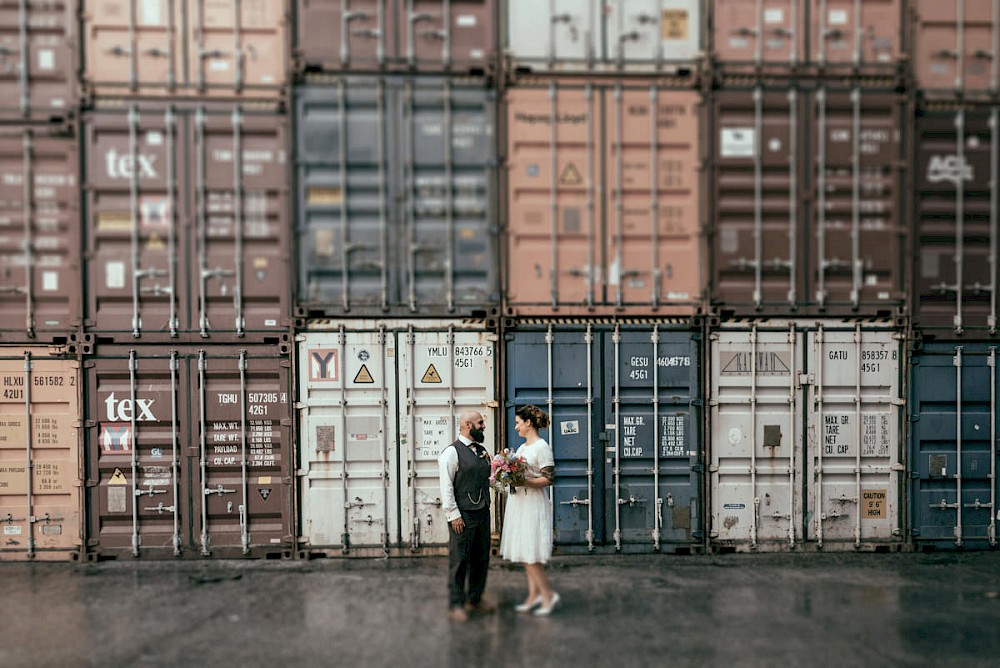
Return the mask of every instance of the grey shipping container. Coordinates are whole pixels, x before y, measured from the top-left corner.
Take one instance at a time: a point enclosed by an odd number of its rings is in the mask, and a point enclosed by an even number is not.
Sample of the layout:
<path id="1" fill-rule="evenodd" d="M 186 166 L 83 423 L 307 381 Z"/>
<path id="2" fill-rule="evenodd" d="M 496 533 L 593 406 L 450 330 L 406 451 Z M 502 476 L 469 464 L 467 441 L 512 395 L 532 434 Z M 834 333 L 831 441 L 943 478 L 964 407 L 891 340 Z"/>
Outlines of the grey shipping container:
<path id="1" fill-rule="evenodd" d="M 910 392 L 910 453 L 912 523 L 910 532 L 913 543 L 920 549 L 989 549 L 997 546 L 997 452 L 1000 447 L 997 361 L 997 347 L 984 343 L 935 343 L 923 345 L 912 357 Z"/>
<path id="2" fill-rule="evenodd" d="M 914 326 L 926 334 L 948 337 L 996 337 L 998 325 L 998 268 L 1000 249 L 1000 183 L 1000 105 L 942 105 L 919 109 L 916 119 L 914 193 L 914 279 L 913 296 Z"/>
<path id="3" fill-rule="evenodd" d="M 710 546 L 717 550 L 771 551 L 803 548 L 897 550 L 903 545 L 903 382 L 905 329 L 899 322 L 771 319 L 723 322 L 709 327 L 711 389 L 709 393 Z"/>
<path id="4" fill-rule="evenodd" d="M 199 338 L 215 341 L 269 341 L 289 327 L 291 294 L 289 273 L 290 237 L 288 194 L 290 176 L 287 154 L 290 140 L 287 117 L 254 107 L 226 104 L 134 103 L 87 113 L 83 120 L 86 249 L 87 330 L 107 339 L 157 341 Z"/>
<path id="5" fill-rule="evenodd" d="M 628 319 L 624 321 L 553 321 L 521 319 L 505 332 L 505 417 L 507 425 L 505 447 L 515 449 L 522 443 L 512 429 L 515 408 L 529 403 L 547 411 L 552 425 L 540 433 L 554 449 L 557 482 L 548 494 L 552 504 L 556 549 L 561 552 L 597 551 L 690 553 L 702 549 L 704 536 L 702 495 L 704 454 L 702 436 L 701 331 L 681 321 Z"/>
<path id="6" fill-rule="evenodd" d="M 114 558 L 241 557 L 291 558 L 293 545 L 291 354 L 287 340 L 279 346 L 145 347 L 100 346 L 85 361 L 88 558 L 95 560 Z"/>
<path id="7" fill-rule="evenodd" d="M 906 306 L 908 238 L 903 195 L 905 143 L 902 137 L 904 101 L 897 93 L 821 85 L 814 89 L 757 87 L 721 90 L 714 95 L 712 133 L 712 211 L 710 223 L 711 297 L 712 307 L 726 315 L 793 314 L 893 316 Z"/>
<path id="8" fill-rule="evenodd" d="M 378 69 L 405 69 L 418 71 L 481 74 L 491 71 L 495 64 L 497 33 L 495 0 L 299 0 L 296 7 L 297 15 L 296 57 L 299 66 L 307 72 L 328 71 L 372 71 Z"/>
<path id="9" fill-rule="evenodd" d="M 299 315 L 408 315 L 438 317 L 489 317 L 499 310 L 497 232 L 495 209 L 495 97 L 481 79 L 420 78 L 399 76 L 338 78 L 334 85 L 301 87 L 296 94 L 299 287 Z"/>
<path id="10" fill-rule="evenodd" d="M 38 125 L 0 127 L 0 341 L 36 341 L 75 345 L 81 338 L 83 299 L 80 277 L 81 252 L 79 158 L 78 140 L 71 128 Z"/>
<path id="11" fill-rule="evenodd" d="M 63 120 L 74 115 L 78 101 L 77 80 L 78 60 L 77 29 L 77 0 L 21 0 L 17 2 L 8 0 L 0 4 L 0 119 L 8 120 L 35 121 Z"/>

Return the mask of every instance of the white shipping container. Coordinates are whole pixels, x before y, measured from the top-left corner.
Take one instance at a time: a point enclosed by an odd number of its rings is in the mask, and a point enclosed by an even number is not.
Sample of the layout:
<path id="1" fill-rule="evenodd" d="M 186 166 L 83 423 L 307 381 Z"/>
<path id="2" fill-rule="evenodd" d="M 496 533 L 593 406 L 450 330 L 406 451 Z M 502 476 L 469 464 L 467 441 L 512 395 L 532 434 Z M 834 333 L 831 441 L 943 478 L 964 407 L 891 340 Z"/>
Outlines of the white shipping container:
<path id="1" fill-rule="evenodd" d="M 710 538 L 714 547 L 756 550 L 796 548 L 806 542 L 816 547 L 862 548 L 901 542 L 901 463 L 902 395 L 901 380 L 902 336 L 892 327 L 841 321 L 764 321 L 722 327 L 710 335 L 711 355 L 710 426 L 711 515 Z"/>
<path id="2" fill-rule="evenodd" d="M 390 320 L 315 321 L 298 337 L 301 546 L 304 553 L 337 550 L 344 554 L 403 553 L 442 549 L 448 542 L 447 524 L 441 509 L 437 461 L 440 452 L 458 437 L 457 416 L 468 409 L 480 411 L 486 420 L 486 448 L 495 451 L 496 335 L 476 320 L 406 322 Z"/>

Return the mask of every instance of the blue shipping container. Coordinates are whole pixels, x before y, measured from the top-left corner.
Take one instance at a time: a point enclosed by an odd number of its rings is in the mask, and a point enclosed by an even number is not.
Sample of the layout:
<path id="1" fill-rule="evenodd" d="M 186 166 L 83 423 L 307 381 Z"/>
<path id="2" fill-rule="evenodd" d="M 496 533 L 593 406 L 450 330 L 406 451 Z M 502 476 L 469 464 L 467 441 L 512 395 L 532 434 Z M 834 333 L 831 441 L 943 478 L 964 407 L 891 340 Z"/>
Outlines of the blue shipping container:
<path id="1" fill-rule="evenodd" d="M 506 446 L 514 450 L 522 442 L 513 429 L 515 407 L 533 403 L 549 413 L 552 425 L 541 433 L 554 448 L 557 475 L 552 494 L 555 543 L 560 552 L 591 550 L 691 552 L 700 548 L 703 535 L 702 482 L 702 334 L 686 325 L 653 320 L 645 321 L 580 323 L 519 321 L 506 334 Z"/>

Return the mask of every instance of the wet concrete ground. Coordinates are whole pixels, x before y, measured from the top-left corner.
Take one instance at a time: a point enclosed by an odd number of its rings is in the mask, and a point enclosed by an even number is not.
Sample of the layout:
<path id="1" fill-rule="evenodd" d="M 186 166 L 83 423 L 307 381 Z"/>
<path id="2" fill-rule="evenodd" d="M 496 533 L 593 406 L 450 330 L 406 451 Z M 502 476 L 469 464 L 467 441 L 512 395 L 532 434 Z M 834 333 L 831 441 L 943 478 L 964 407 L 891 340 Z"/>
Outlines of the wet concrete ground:
<path id="1" fill-rule="evenodd" d="M 524 598 L 523 574 L 498 559 L 493 562 L 488 590 L 501 607 L 497 614 L 473 618 L 459 627 L 446 620 L 445 559 L 285 562 L 216 561 L 76 564 L 0 564 L 4 606 L 0 610 L 0 666 L 343 666 L 348 667 L 611 666 L 995 666 L 1000 664 L 1000 553 L 940 554 L 796 554 L 695 556 L 557 557 L 549 572 L 565 603 L 548 619 L 515 613 L 510 607 Z"/>

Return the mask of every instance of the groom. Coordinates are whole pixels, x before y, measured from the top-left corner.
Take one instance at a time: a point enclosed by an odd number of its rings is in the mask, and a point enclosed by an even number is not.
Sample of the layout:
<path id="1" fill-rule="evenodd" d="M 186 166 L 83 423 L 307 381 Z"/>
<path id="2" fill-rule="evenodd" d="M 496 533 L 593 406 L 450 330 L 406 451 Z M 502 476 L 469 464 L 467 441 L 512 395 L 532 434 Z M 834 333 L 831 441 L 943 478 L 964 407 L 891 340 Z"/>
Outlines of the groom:
<path id="1" fill-rule="evenodd" d="M 467 621 L 469 612 L 493 612 L 496 608 L 494 604 L 483 598 L 490 556 L 490 455 L 482 445 L 485 423 L 482 415 L 475 411 L 465 411 L 459 417 L 459 438 L 443 450 L 438 459 L 442 505 L 449 527 L 449 618 L 458 623 Z"/>

